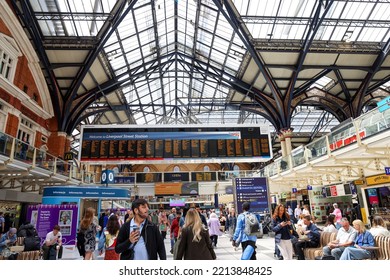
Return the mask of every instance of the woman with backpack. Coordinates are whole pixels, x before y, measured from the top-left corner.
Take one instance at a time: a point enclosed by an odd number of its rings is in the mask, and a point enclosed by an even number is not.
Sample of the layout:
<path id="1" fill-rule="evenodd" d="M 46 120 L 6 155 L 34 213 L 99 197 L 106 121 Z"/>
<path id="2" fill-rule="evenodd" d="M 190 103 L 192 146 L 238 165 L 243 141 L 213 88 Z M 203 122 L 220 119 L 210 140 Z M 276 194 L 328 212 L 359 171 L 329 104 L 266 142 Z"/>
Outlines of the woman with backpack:
<path id="1" fill-rule="evenodd" d="M 292 235 L 291 236 L 292 227 L 292 223 L 286 209 L 284 205 L 281 204 L 276 207 L 273 215 L 272 228 L 273 232 L 275 232 L 275 242 L 282 255 L 284 260 L 292 260 L 293 256 L 293 246 L 291 241 Z"/>

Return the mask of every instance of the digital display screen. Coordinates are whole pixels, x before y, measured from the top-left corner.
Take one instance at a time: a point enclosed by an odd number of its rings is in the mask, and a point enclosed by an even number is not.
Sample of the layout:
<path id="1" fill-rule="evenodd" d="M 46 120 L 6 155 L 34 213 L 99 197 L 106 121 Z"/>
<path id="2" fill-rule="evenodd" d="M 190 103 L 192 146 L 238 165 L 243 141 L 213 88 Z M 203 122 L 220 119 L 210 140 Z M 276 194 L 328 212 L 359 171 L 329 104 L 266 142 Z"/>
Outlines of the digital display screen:
<path id="1" fill-rule="evenodd" d="M 118 126 L 88 125 L 82 127 L 82 137 L 81 150 L 79 158 L 82 161 L 96 161 L 100 160 L 109 161 L 119 161 L 128 160 L 139 161 L 152 160 L 157 163 L 174 162 L 180 162 L 180 160 L 194 160 L 193 163 L 202 162 L 211 158 L 217 162 L 236 162 L 237 160 L 243 162 L 253 162 L 266 161 L 271 158 L 270 138 L 269 131 L 265 129 L 266 133 L 262 133 L 261 127 L 192 127 L 191 126 L 183 128 L 161 127 L 146 128 L 138 126 Z"/>
<path id="2" fill-rule="evenodd" d="M 183 198 L 181 199 L 170 199 L 170 201 L 169 206 L 172 207 L 184 207 L 185 205 L 185 199 Z"/>

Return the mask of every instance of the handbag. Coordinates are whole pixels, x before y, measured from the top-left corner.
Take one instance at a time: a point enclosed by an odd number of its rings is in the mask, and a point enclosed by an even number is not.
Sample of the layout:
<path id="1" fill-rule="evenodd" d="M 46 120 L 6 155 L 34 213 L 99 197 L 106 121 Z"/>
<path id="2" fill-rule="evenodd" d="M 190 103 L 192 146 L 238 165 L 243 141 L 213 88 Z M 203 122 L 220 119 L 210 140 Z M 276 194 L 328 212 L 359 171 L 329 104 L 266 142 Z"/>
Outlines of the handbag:
<path id="1" fill-rule="evenodd" d="M 294 237 L 299 238 L 299 234 L 298 233 L 295 229 L 293 225 L 292 227 L 290 224 L 289 229 L 291 237 Z"/>
<path id="2" fill-rule="evenodd" d="M 173 259 L 175 260 L 177 259 L 178 249 L 180 245 L 181 240 L 181 236 L 179 236 L 174 244 L 173 249 Z"/>
<path id="3" fill-rule="evenodd" d="M 208 233 L 205 233 L 204 232 L 203 237 L 202 239 L 206 242 L 206 246 L 207 246 L 210 252 L 212 259 L 214 260 L 216 259 L 216 255 L 212 245 L 211 242 L 210 237 L 206 238 L 208 239 L 206 240 L 205 235 L 207 234 L 208 236 Z M 208 243 L 207 240 L 209 241 Z"/>

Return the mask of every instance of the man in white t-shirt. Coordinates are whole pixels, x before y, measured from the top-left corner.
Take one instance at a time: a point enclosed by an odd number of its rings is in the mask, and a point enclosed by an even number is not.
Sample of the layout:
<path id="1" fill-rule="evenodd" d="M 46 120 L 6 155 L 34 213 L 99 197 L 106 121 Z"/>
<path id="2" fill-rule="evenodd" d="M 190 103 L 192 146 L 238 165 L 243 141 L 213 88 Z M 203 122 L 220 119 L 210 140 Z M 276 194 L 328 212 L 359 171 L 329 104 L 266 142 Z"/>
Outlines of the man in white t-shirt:
<path id="1" fill-rule="evenodd" d="M 62 235 L 60 231 L 60 226 L 56 224 L 53 228 L 53 231 L 49 232 L 46 236 L 45 241 L 42 247 L 43 251 L 43 259 L 46 260 L 61 259 L 62 257 L 62 253 L 63 249 L 62 244 Z M 58 255 L 56 258 L 57 252 L 58 250 Z"/>
<path id="2" fill-rule="evenodd" d="M 323 256 L 328 257 L 328 256 L 332 256 L 337 260 L 339 260 L 345 248 L 352 245 L 354 242 L 357 233 L 355 229 L 351 227 L 349 222 L 347 218 L 342 218 L 341 220 L 341 224 L 342 226 L 338 231 L 337 235 L 336 240 L 329 242 L 327 246 L 323 247 Z"/>

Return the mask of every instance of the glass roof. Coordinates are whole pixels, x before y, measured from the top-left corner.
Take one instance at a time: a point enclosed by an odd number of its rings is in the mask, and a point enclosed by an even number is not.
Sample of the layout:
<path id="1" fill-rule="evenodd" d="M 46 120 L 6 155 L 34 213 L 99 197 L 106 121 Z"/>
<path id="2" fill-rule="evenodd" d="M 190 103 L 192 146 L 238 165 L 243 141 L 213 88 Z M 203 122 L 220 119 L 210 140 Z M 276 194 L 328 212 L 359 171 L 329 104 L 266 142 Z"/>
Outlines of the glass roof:
<path id="1" fill-rule="evenodd" d="M 33 12 L 31 16 L 35 19 L 43 40 L 73 40 L 72 48 L 77 49 L 78 42 L 85 40 L 91 43 L 91 53 L 99 46 L 97 59 L 103 66 L 96 72 L 88 70 L 88 80 L 97 81 L 98 71 L 104 70 L 110 82 L 119 86 L 93 101 L 87 111 L 104 106 L 111 108 L 117 107 L 118 112 L 100 112 L 88 115 L 83 122 L 92 124 L 109 123 L 161 124 L 190 123 L 269 123 L 264 117 L 241 108 L 254 103 L 254 92 L 264 93 L 269 98 L 278 91 L 284 94 L 293 80 L 293 71 L 298 69 L 298 77 L 295 86 L 299 94 L 314 87 L 330 95 L 329 89 L 340 90 L 334 96 L 342 98 L 353 95 L 362 80 L 362 74 L 351 74 L 354 66 L 360 64 L 345 65 L 348 59 L 344 58 L 339 69 L 320 72 L 329 63 L 327 59 L 319 60 L 319 53 L 327 53 L 326 47 L 332 44 L 334 53 L 341 46 L 355 46 L 347 50 L 363 53 L 373 50 L 374 56 L 365 58 L 365 71 L 369 74 L 377 55 L 390 39 L 390 2 L 385 0 L 320 1 L 316 0 L 227 0 L 221 8 L 215 0 L 49 0 L 29 0 Z M 292 115 L 291 124 L 295 132 L 312 132 L 313 126 L 320 125 L 325 132 L 338 123 L 335 117 L 326 112 L 319 106 L 311 107 L 299 105 L 294 112 L 289 111 L 287 115 Z M 312 37 L 311 47 L 316 50 L 308 62 L 310 66 L 318 63 L 318 68 L 301 70 L 300 58 L 307 59 L 305 44 Z M 389 75 L 384 72 L 370 83 L 376 82 L 382 89 L 389 90 Z M 66 45 L 53 43 L 52 48 L 66 49 Z M 275 83 L 276 90 L 271 91 L 270 81 Z M 257 62 L 253 57 L 254 51 L 260 56 Z M 262 68 L 273 74 L 267 78 Z M 117 28 L 110 33 L 110 27 L 118 23 Z M 100 92 L 100 84 L 96 82 L 96 93 Z M 81 83 L 84 92 L 88 92 L 88 87 Z M 276 113 L 280 112 L 280 108 L 273 104 Z M 126 112 L 125 117 L 119 115 L 121 110 Z M 340 83 L 340 77 L 346 79 L 346 83 Z M 50 46 L 48 41 L 41 46 Z M 126 14 L 122 21 L 117 20 Z M 287 49 L 280 51 L 282 45 Z M 103 38 L 107 40 L 101 45 Z"/>
<path id="2" fill-rule="evenodd" d="M 299 40 L 304 40 L 314 13 L 319 1 L 307 0 L 265 0 L 261 1 L 253 0 L 233 0 L 246 25 L 254 38 L 272 40 L 288 39 Z M 388 40 L 390 35 L 385 21 L 389 22 L 390 16 L 388 12 L 388 3 L 380 3 L 380 1 L 367 1 L 335 1 L 328 12 L 323 22 L 320 31 L 315 35 L 315 40 L 326 41 L 359 41 L 384 42 Z"/>
<path id="3" fill-rule="evenodd" d="M 229 102 L 228 98 L 229 88 L 221 86 L 219 75 L 223 72 L 234 76 L 239 68 L 244 54 L 241 42 L 235 34 L 229 24 L 219 13 L 217 9 L 209 6 L 213 1 L 203 1 L 197 14 L 197 3 L 193 1 L 155 1 L 141 0 L 136 3 L 133 11 L 119 26 L 117 30 L 104 47 L 104 51 L 116 76 L 129 81 L 129 86 L 123 88 L 122 91 L 132 111 L 136 123 L 160 123 L 171 122 L 176 118 L 178 123 L 185 117 L 194 113 L 200 114 L 213 110 L 220 110 Z M 212 76 L 203 74 L 211 71 Z M 195 24 L 199 25 L 195 31 Z M 194 58 L 200 61 L 195 62 Z"/>
<path id="4" fill-rule="evenodd" d="M 116 1 L 105 0 L 97 1 L 63 0 L 49 1 L 35 0 L 31 0 L 30 2 L 43 36 L 74 36 L 78 37 L 91 36 L 96 36 L 102 26 L 110 17 L 110 13 Z"/>

